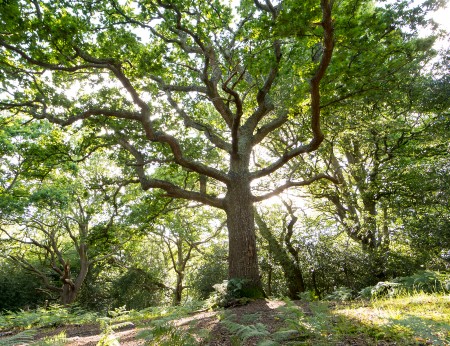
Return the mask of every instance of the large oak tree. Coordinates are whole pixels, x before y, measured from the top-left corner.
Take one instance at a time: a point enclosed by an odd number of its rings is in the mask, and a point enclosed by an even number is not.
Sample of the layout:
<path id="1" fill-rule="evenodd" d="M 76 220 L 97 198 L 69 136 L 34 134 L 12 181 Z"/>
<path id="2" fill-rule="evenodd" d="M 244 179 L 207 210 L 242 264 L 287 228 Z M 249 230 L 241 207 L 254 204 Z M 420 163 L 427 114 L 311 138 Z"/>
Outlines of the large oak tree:
<path id="1" fill-rule="evenodd" d="M 311 158 L 325 138 L 321 128 L 321 109 L 364 91 L 366 86 L 358 83 L 362 71 L 357 72 L 353 85 L 350 66 L 367 52 L 352 50 L 344 36 L 358 37 L 361 43 L 374 26 L 396 42 L 408 44 L 408 37 L 399 37 L 400 24 L 389 11 L 374 11 L 367 1 L 345 1 L 333 4 L 330 0 L 272 2 L 267 0 L 244 1 L 235 9 L 218 1 L 121 1 L 111 0 L 89 1 L 35 1 L 15 0 L 2 2 L 0 42 L 1 108 L 5 117 L 23 114 L 36 121 L 45 120 L 84 134 L 93 147 L 99 145 L 112 147 L 129 182 L 139 183 L 144 190 L 163 189 L 168 196 L 196 201 L 226 212 L 229 241 L 229 277 L 247 279 L 254 294 L 262 294 L 255 238 L 254 204 L 291 188 L 310 184 L 320 179 L 338 182 L 330 175 L 299 170 L 302 162 Z M 409 57 L 387 50 L 379 61 L 401 60 L 408 61 Z M 341 54 L 324 89 L 335 45 Z M 186 189 L 182 176 L 197 179 L 197 189 Z M 284 130 L 289 132 L 292 126 L 301 132 L 289 138 L 281 137 Z M 371 21 L 362 23 L 357 20 L 367 7 Z M 279 144 L 277 154 L 264 148 L 275 141 Z M 158 166 L 166 166 L 165 175 L 158 174 Z M 328 90 L 325 102 L 320 90 Z M 341 36 L 336 38 L 334 26 Z"/>

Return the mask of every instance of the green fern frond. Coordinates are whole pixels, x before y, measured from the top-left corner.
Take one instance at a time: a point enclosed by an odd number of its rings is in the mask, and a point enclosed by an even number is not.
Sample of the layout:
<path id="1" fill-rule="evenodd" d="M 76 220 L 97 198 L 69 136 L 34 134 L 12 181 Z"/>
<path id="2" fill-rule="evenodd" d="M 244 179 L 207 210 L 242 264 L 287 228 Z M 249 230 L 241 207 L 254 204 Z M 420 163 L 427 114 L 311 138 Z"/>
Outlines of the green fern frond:
<path id="1" fill-rule="evenodd" d="M 32 343 L 33 342 L 33 338 L 37 331 L 33 330 L 26 330 L 17 334 L 0 340 L 0 346 L 8 346 L 23 345 L 27 345 Z"/>
<path id="2" fill-rule="evenodd" d="M 265 340 L 261 340 L 263 341 L 258 342 L 257 346 L 280 346 L 281 344 L 276 341 L 267 339 Z"/>
<path id="3" fill-rule="evenodd" d="M 222 323 L 231 333 L 238 335 L 243 342 L 252 337 L 265 337 L 271 334 L 267 329 L 265 325 L 261 323 L 258 323 L 254 325 L 242 325 L 225 319 Z"/>
<path id="4" fill-rule="evenodd" d="M 251 323 L 260 319 L 261 314 L 258 312 L 256 313 L 250 314 L 246 314 L 240 317 L 242 318 L 240 319 L 242 323 Z"/>
<path id="5" fill-rule="evenodd" d="M 123 322 L 117 323 L 109 326 L 113 330 L 119 330 L 124 329 L 128 327 L 134 327 L 134 325 L 133 323 L 129 321 L 127 321 Z"/>
<path id="6" fill-rule="evenodd" d="M 288 330 L 281 330 L 276 332 L 272 334 L 273 339 L 279 341 L 283 341 L 295 339 L 299 337 L 301 335 L 300 334 L 298 330 L 290 329 Z"/>

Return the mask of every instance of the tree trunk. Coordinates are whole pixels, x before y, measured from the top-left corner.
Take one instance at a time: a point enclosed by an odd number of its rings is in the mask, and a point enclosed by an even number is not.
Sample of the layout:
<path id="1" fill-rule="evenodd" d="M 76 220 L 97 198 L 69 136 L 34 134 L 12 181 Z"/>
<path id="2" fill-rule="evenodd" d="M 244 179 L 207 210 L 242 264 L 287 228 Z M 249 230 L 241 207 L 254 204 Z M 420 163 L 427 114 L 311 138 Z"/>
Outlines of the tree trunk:
<path id="1" fill-rule="evenodd" d="M 269 245 L 269 250 L 276 262 L 282 267 L 286 281 L 289 298 L 293 299 L 297 299 L 299 298 L 298 294 L 305 291 L 305 287 L 302 270 L 299 266 L 298 261 L 294 261 L 289 255 L 283 247 L 282 243 L 278 241 L 274 235 L 272 234 L 267 225 L 258 214 L 255 214 L 258 227 L 259 227 L 260 233 Z M 288 241 L 288 248 L 290 244 L 290 241 Z M 291 250 L 295 253 L 294 249 Z"/>
<path id="2" fill-rule="evenodd" d="M 62 285 L 63 283 L 60 297 L 61 303 L 65 306 L 70 304 L 74 302 L 78 293 L 78 291 L 73 281 L 72 282 L 71 274 L 70 265 L 67 261 L 64 265 L 63 270 L 63 276 L 61 277 Z"/>
<path id="3" fill-rule="evenodd" d="M 66 306 L 74 302 L 78 294 L 78 292 L 72 282 L 65 282 L 62 288 L 60 300 L 62 305 Z"/>
<path id="4" fill-rule="evenodd" d="M 176 286 L 174 292 L 174 305 L 179 305 L 181 304 L 183 288 L 183 280 L 184 276 L 185 264 L 190 256 L 190 250 L 187 255 L 186 262 L 183 256 L 183 241 L 179 238 L 176 243 L 177 247 L 177 261 L 174 265 L 174 269 L 176 272 L 176 280 L 177 278 Z"/>
<path id="5" fill-rule="evenodd" d="M 61 303 L 65 306 L 73 303 L 76 299 L 79 293 L 87 275 L 89 267 L 89 263 L 87 255 L 87 248 L 86 244 L 81 244 L 79 249 L 80 263 L 80 271 L 74 282 L 72 279 L 69 261 L 64 264 L 64 274 L 61 280 L 63 284 L 61 293 L 60 297 Z"/>
<path id="6" fill-rule="evenodd" d="M 268 274 L 267 283 L 267 296 L 272 296 L 272 279 L 273 267 L 269 264 Z"/>
<path id="7" fill-rule="evenodd" d="M 181 273 L 177 273 L 177 281 L 176 286 L 174 292 L 174 305 L 179 305 L 181 304 L 183 288 L 183 276 Z"/>
<path id="8" fill-rule="evenodd" d="M 227 216 L 227 224 L 229 240 L 229 254 L 228 258 L 229 264 L 229 279 L 243 279 L 247 280 L 243 294 L 249 297 L 263 297 L 264 295 L 258 269 L 254 214 L 252 196 L 250 190 L 250 182 L 245 175 L 240 175 L 235 177 L 228 187 L 228 191 L 225 200 L 225 209 Z"/>

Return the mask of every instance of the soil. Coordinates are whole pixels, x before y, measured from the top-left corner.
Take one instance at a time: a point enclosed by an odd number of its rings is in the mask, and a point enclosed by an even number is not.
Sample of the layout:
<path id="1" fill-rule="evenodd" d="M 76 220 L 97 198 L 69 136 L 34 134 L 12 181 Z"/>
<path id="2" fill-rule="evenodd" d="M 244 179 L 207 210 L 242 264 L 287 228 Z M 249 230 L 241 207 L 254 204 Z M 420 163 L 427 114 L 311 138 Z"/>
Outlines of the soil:
<path id="1" fill-rule="evenodd" d="M 199 345 L 220 346 L 231 346 L 231 333 L 219 323 L 218 311 L 204 311 L 175 321 L 175 325 L 186 330 L 192 329 L 197 330 L 205 329 L 209 331 L 209 337 L 207 342 L 199 341 Z M 283 325 L 282 320 L 278 317 L 280 313 L 277 308 L 285 304 L 280 301 L 272 301 L 258 300 L 242 306 L 228 308 L 225 313 L 235 315 L 234 321 L 244 323 L 241 318 L 244 316 L 253 315 L 258 318 L 256 322 L 264 324 L 271 333 Z M 67 341 L 66 345 L 75 346 L 95 346 L 101 338 L 101 332 L 98 325 L 69 325 L 55 328 L 51 330 L 41 330 L 35 337 L 36 340 L 46 337 L 56 335 L 64 331 L 66 333 Z M 115 336 L 119 338 L 121 345 L 135 346 L 145 344 L 145 340 L 136 338 L 137 334 L 144 328 L 137 328 L 131 325 L 115 332 Z M 246 345 L 251 346 L 256 345 L 257 340 L 248 339 Z M 250 320 L 244 324 L 252 324 Z"/>
<path id="2" fill-rule="evenodd" d="M 258 323 L 264 324 L 269 332 L 273 332 L 280 329 L 284 325 L 281 316 L 282 312 L 278 308 L 285 304 L 281 301 L 276 301 L 258 300 L 242 306 L 233 307 L 229 308 L 224 311 L 206 311 L 198 312 L 190 316 L 179 319 L 174 322 L 177 327 L 186 331 L 193 330 L 197 332 L 201 330 L 207 330 L 209 335 L 208 340 L 204 341 L 198 339 L 198 345 L 207 346 L 231 346 L 232 342 L 231 338 L 232 334 L 220 323 L 221 314 L 233 315 L 233 321 L 247 325 Z M 67 340 L 65 345 L 76 346 L 86 345 L 87 346 L 96 346 L 101 337 L 101 331 L 98 325 L 88 324 L 83 325 L 73 325 L 61 326 L 50 329 L 42 329 L 34 336 L 35 340 L 39 340 L 45 337 L 53 336 L 65 332 Z M 135 326 L 130 324 L 115 332 L 115 336 L 120 340 L 120 345 L 126 345 L 130 346 L 141 345 L 145 345 L 145 340 L 137 338 L 137 334 L 150 327 Z M 299 301 L 295 303 L 302 309 L 305 314 L 311 314 L 308 303 Z M 242 346 L 253 346 L 257 344 L 258 338 L 250 338 Z M 356 340 L 349 340 L 339 345 L 366 345 Z M 0 346 L 2 343 L 2 337 L 0 337 Z"/>

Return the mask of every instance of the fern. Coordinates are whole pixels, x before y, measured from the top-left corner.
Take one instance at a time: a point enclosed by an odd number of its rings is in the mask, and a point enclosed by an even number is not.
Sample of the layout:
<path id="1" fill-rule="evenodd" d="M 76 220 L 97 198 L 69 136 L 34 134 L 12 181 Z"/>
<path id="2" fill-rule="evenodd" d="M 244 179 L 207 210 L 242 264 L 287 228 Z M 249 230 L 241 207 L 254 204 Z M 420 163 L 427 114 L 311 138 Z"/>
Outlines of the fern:
<path id="1" fill-rule="evenodd" d="M 297 329 L 288 329 L 286 330 L 281 330 L 276 332 L 272 334 L 272 338 L 277 341 L 283 341 L 295 339 L 298 339 L 300 335 Z"/>
<path id="2" fill-rule="evenodd" d="M 242 316 L 241 315 L 240 321 L 243 323 L 253 323 L 255 321 L 260 319 L 260 313 L 258 312 L 256 313 L 250 314 L 246 314 Z"/>
<path id="3" fill-rule="evenodd" d="M 261 340 L 263 341 L 258 342 L 257 346 L 278 346 L 281 344 L 276 341 L 267 339 L 265 340 Z"/>
<path id="4" fill-rule="evenodd" d="M 38 342 L 33 343 L 33 346 L 64 346 L 67 342 L 66 332 L 63 332 L 59 334 L 54 336 L 48 337 L 43 338 L 43 339 L 38 341 Z"/>
<path id="5" fill-rule="evenodd" d="M 115 319 L 107 317 L 103 317 L 105 318 L 100 319 L 100 325 L 102 332 L 101 337 L 96 346 L 119 346 L 120 344 L 115 332 L 117 330 L 123 329 L 130 326 L 134 326 L 133 322 L 126 321 L 113 324 Z M 121 315 L 115 315 L 117 319 Z"/>
<path id="6" fill-rule="evenodd" d="M 193 334 L 190 330 L 186 331 L 182 329 L 176 327 L 173 323 L 171 319 L 167 318 L 162 319 L 153 321 L 151 324 L 153 328 L 150 330 L 145 330 L 137 334 L 137 338 L 144 339 L 148 341 L 145 345 L 164 346 L 191 346 L 198 345 L 198 342 Z"/>
<path id="7" fill-rule="evenodd" d="M 0 340 L 0 346 L 7 346 L 24 345 L 28 345 L 32 343 L 34 341 L 33 338 L 37 331 L 33 330 L 26 330 L 17 334 Z"/>
<path id="8" fill-rule="evenodd" d="M 86 312 L 77 307 L 71 308 L 66 308 L 59 305 L 50 305 L 47 309 L 41 308 L 30 311 L 23 311 L 23 310 L 16 312 L 7 311 L 5 315 L 0 315 L 0 329 L 10 329 L 14 328 L 21 329 L 28 329 L 36 327 L 52 327 L 69 324 L 78 323 L 80 324 L 95 321 L 98 316 L 94 313 L 90 312 Z"/>
<path id="9" fill-rule="evenodd" d="M 265 325 L 261 323 L 257 323 L 253 325 L 243 325 L 229 320 L 225 320 L 221 322 L 231 333 L 236 334 L 244 343 L 248 339 L 252 337 L 265 337 L 271 334 L 267 329 Z"/>

